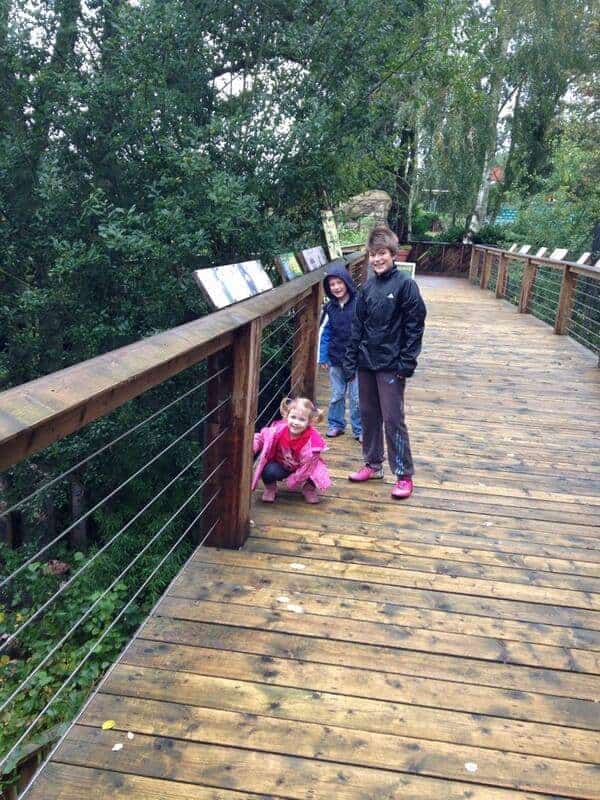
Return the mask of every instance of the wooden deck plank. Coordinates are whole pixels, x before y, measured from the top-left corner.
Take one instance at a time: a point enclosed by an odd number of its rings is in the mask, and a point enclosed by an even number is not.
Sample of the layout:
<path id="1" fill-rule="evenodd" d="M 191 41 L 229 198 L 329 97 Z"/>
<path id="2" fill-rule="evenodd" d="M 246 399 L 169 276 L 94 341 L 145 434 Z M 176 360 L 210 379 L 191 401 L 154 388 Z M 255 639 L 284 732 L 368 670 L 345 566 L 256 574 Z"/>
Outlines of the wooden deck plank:
<path id="1" fill-rule="evenodd" d="M 569 797 L 598 798 L 600 794 L 595 765 L 529 754 L 526 758 L 519 754 L 476 746 L 444 742 L 365 730 L 357 722 L 352 729 L 337 726 L 331 721 L 325 724 L 258 714 L 248 711 L 238 712 L 177 703 L 100 694 L 94 704 L 81 718 L 80 725 L 87 725 L 97 730 L 105 719 L 118 718 L 115 735 L 133 732 L 188 742 L 204 742 L 209 730 L 211 742 L 224 747 L 241 747 L 264 752 L 296 756 L 323 761 L 461 781 L 491 783 L 509 788 L 516 787 L 533 791 L 559 792 Z M 475 763 L 478 769 L 472 773 L 465 768 L 465 763 Z"/>
<path id="2" fill-rule="evenodd" d="M 556 730 L 546 725 L 494 717 L 490 715 L 478 715 L 478 724 L 474 727 L 472 714 L 413 706 L 406 703 L 381 703 L 376 700 L 361 697 L 360 673 L 350 682 L 336 685 L 336 692 L 252 682 L 239 677 L 233 680 L 170 670 L 121 665 L 113 673 L 103 688 L 103 692 L 121 697 L 144 698 L 235 711 L 334 725 L 346 728 L 492 748 L 496 746 L 512 751 L 593 763 L 597 750 L 597 732 L 569 727 Z"/>
<path id="3" fill-rule="evenodd" d="M 85 726 L 77 726 L 72 737 L 65 740 L 56 757 L 56 761 L 82 766 L 90 763 L 97 768 L 121 769 L 125 771 L 132 760 L 137 765 L 139 773 L 147 777 L 195 783 L 199 773 L 203 773 L 205 785 L 241 790 L 275 794 L 279 798 L 292 798 L 296 800 L 315 800 L 322 797 L 340 798 L 344 800 L 362 800 L 367 797 L 372 798 L 418 797 L 429 800 L 469 798 L 473 800 L 505 800 L 515 796 L 519 781 L 514 781 L 514 789 L 507 790 L 469 783 L 449 781 L 380 769 L 355 767 L 344 762 L 332 763 L 316 758 L 279 755 L 259 750 L 250 750 L 165 737 L 137 734 L 117 757 L 111 748 L 124 737 L 119 731 L 103 731 Z M 537 800 L 545 795 L 526 791 L 522 795 L 529 800 Z M 289 729 L 288 741 L 294 737 L 293 730 Z M 413 756 L 418 762 L 418 754 Z"/>
<path id="4" fill-rule="evenodd" d="M 283 491 L 274 506 L 255 505 L 252 536 L 243 552 L 200 549 L 141 630 L 28 794 L 34 800 L 79 800 L 99 792 L 121 800 L 265 800 L 270 797 L 303 800 L 520 800 L 548 798 L 600 798 L 598 739 L 600 728 L 600 458 L 598 451 L 600 376 L 593 356 L 581 346 L 464 281 L 428 278 L 421 281 L 430 312 L 420 369 L 407 390 L 407 410 L 417 470 L 416 491 L 409 501 L 395 504 L 389 496 L 389 480 L 356 487 L 345 476 L 360 460 L 360 446 L 349 436 L 330 441 L 329 460 L 335 484 L 320 507 L 307 506 L 299 495 Z M 116 719 L 115 730 L 100 730 L 106 718 Z"/>
<path id="5" fill-rule="evenodd" d="M 319 588 L 312 577 L 305 583 L 305 590 L 301 592 L 299 609 L 306 613 L 425 629 L 457 633 L 478 637 L 491 637 L 516 642 L 524 642 L 557 648 L 573 648 L 600 652 L 600 631 L 547 624 L 505 620 L 480 614 L 466 614 L 448 610 L 425 609 L 392 602 L 379 602 L 372 600 L 359 600 L 336 592 L 336 583 L 332 581 L 325 582 L 324 589 L 334 594 L 317 593 Z M 287 604 L 294 604 L 295 596 L 299 594 L 297 581 L 290 582 L 284 578 L 278 581 L 271 580 L 266 586 L 260 581 L 249 583 L 246 571 L 240 570 L 239 576 L 226 576 L 221 571 L 207 583 L 200 586 L 180 583 L 171 594 L 178 597 L 187 597 L 196 601 L 209 599 L 213 602 L 230 603 L 268 608 L 274 611 L 285 609 Z"/>

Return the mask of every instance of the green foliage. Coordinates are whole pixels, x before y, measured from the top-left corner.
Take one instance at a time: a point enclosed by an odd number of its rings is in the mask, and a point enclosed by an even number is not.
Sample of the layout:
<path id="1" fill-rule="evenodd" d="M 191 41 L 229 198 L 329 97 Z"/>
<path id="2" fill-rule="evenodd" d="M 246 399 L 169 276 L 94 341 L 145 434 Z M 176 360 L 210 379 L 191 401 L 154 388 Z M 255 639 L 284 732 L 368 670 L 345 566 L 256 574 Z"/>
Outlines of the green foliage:
<path id="1" fill-rule="evenodd" d="M 442 240 L 451 243 L 458 243 L 463 241 L 466 231 L 463 225 L 454 224 L 456 225 L 451 225 L 442 232 L 439 236 Z"/>
<path id="2" fill-rule="evenodd" d="M 484 224 L 472 237 L 473 244 L 478 244 L 478 243 L 502 246 L 508 243 L 512 235 L 511 230 L 507 226 L 503 226 L 491 224 Z"/>
<path id="3" fill-rule="evenodd" d="M 593 120 L 571 119 L 556 136 L 553 150 L 552 169 L 549 175 L 542 181 L 541 190 L 533 196 L 524 196 L 514 193 L 510 196 L 511 202 L 519 208 L 517 218 L 510 229 L 510 237 L 515 241 L 525 242 L 535 247 L 568 247 L 573 256 L 591 248 L 593 229 L 600 217 L 600 140 Z"/>
<path id="4" fill-rule="evenodd" d="M 431 230 L 434 224 L 440 221 L 439 215 L 435 212 L 425 210 L 421 204 L 417 204 L 413 209 L 412 218 L 412 234 L 414 239 L 420 239 Z"/>

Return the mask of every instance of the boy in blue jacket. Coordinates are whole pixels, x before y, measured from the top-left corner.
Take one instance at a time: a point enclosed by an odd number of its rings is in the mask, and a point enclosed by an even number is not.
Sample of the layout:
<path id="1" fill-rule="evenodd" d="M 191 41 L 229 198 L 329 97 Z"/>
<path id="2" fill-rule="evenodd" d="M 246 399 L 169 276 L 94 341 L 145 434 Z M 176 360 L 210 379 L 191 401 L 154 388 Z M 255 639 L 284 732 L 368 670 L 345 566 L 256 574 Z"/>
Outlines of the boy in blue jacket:
<path id="1" fill-rule="evenodd" d="M 355 439 L 362 442 L 362 433 L 358 394 L 358 383 L 356 377 L 348 381 L 343 375 L 343 362 L 346 349 L 350 336 L 356 301 L 356 288 L 343 261 L 339 260 L 332 263 L 324 280 L 324 290 L 329 299 L 322 314 L 319 360 L 322 369 L 328 369 L 331 389 L 326 437 L 336 437 L 345 433 L 346 423 L 345 415 L 346 393 L 349 397 L 350 415 L 352 431 Z"/>
<path id="2" fill-rule="evenodd" d="M 377 226 L 369 235 L 367 246 L 369 261 L 373 274 L 363 286 L 357 299 L 351 335 L 344 359 L 344 375 L 346 380 L 352 380 L 358 372 L 361 407 L 361 416 L 364 433 L 363 452 L 364 466 L 349 476 L 350 481 L 360 482 L 383 477 L 384 431 L 390 468 L 396 481 L 391 493 L 395 499 L 408 498 L 412 494 L 414 468 L 404 410 L 404 396 L 406 381 L 414 373 L 421 348 L 426 316 L 426 309 L 415 281 L 395 267 L 393 257 L 398 245 L 398 237 L 386 226 Z"/>

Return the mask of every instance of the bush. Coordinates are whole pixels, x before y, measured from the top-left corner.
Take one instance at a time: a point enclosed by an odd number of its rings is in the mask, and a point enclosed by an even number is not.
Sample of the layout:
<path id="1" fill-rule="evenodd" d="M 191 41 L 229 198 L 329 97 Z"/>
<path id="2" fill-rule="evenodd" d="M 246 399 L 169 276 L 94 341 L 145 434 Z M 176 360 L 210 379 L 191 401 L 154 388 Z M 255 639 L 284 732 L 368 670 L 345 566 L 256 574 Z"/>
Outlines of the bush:
<path id="1" fill-rule="evenodd" d="M 435 212 L 425 210 L 421 204 L 416 204 L 413 210 L 411 223 L 412 225 L 412 235 L 414 239 L 421 239 L 427 236 L 428 232 L 432 229 L 434 223 L 441 221 L 439 215 Z"/>
<path id="2" fill-rule="evenodd" d="M 503 245 L 507 242 L 510 236 L 510 229 L 508 226 L 489 224 L 483 224 L 478 232 L 473 235 L 472 240 L 473 244 Z"/>
<path id="3" fill-rule="evenodd" d="M 441 239 L 446 242 L 451 243 L 459 243 L 463 241 L 465 234 L 465 230 L 464 226 L 459 224 L 451 225 L 441 234 Z"/>

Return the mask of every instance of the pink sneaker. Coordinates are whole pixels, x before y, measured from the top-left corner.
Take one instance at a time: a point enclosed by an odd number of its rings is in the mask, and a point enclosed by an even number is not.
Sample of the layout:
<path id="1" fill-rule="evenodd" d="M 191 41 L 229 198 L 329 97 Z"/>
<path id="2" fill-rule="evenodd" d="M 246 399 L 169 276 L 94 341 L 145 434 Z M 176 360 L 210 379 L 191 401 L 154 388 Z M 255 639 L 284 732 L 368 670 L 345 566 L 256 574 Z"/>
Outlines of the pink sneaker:
<path id="1" fill-rule="evenodd" d="M 306 502 L 308 503 L 315 504 L 320 502 L 321 498 L 313 484 L 308 482 L 304 484 L 302 489 L 302 493 Z"/>
<path id="2" fill-rule="evenodd" d="M 396 499 L 405 499 L 411 496 L 413 489 L 413 482 L 411 476 L 399 476 L 391 492 L 391 496 Z"/>
<path id="3" fill-rule="evenodd" d="M 277 493 L 277 486 L 276 482 L 271 484 L 266 484 L 261 498 L 262 501 L 268 503 L 272 503 L 275 501 Z"/>
<path id="4" fill-rule="evenodd" d="M 376 469 L 373 468 L 368 465 L 364 465 L 362 468 L 348 476 L 348 480 L 355 482 L 362 482 L 374 479 L 383 479 L 383 466 Z"/>

